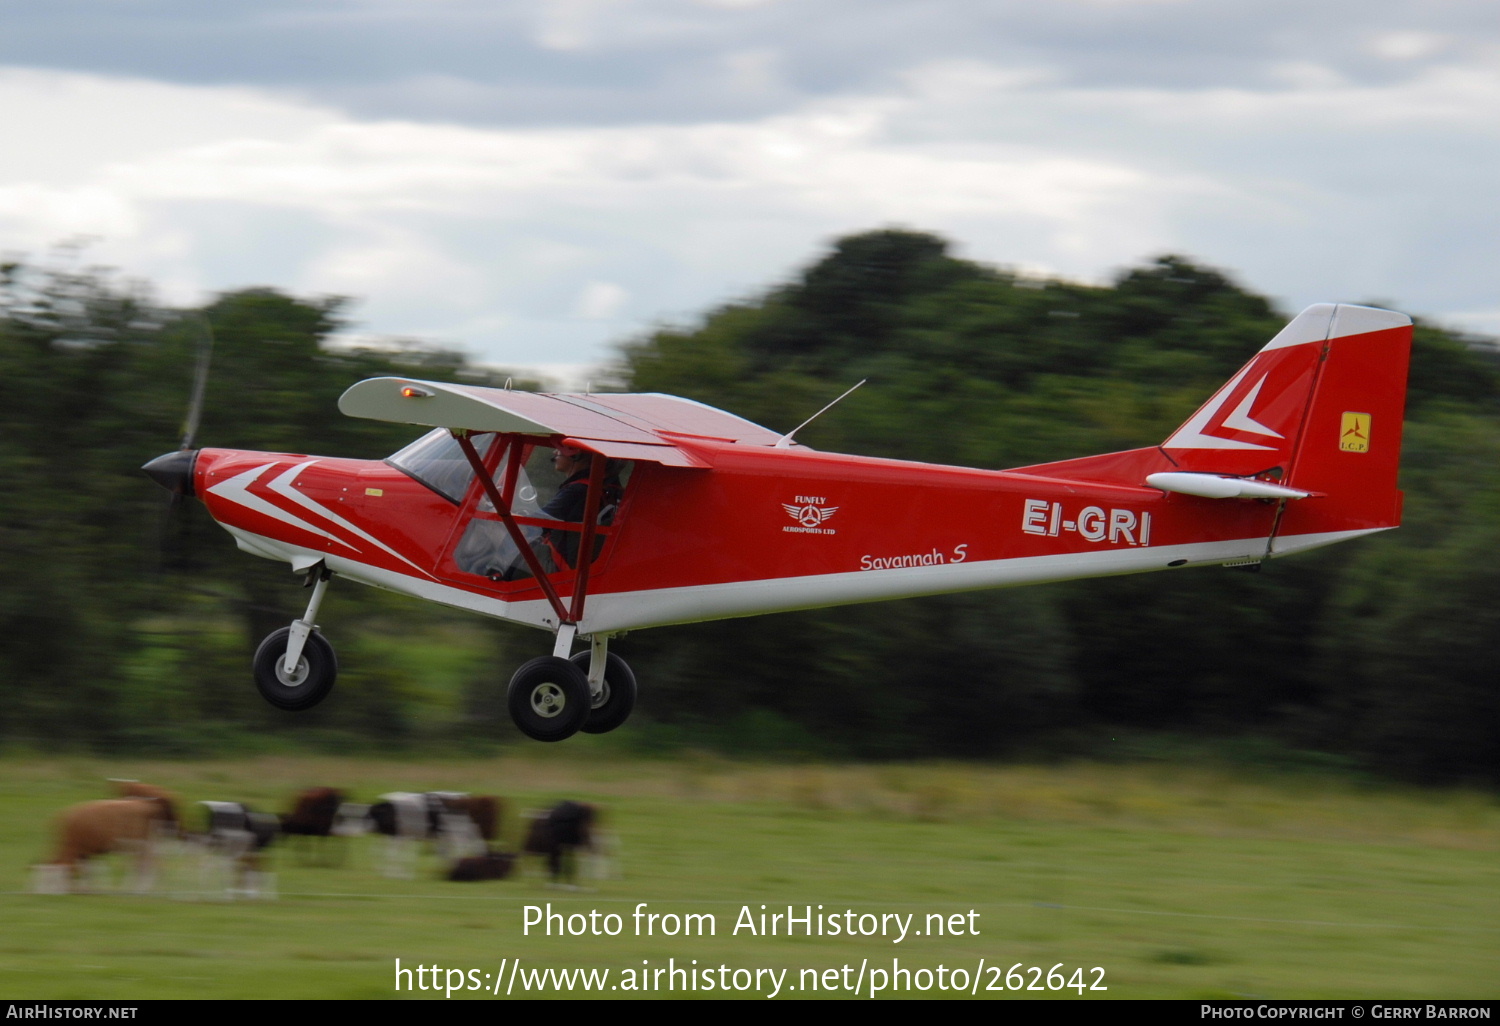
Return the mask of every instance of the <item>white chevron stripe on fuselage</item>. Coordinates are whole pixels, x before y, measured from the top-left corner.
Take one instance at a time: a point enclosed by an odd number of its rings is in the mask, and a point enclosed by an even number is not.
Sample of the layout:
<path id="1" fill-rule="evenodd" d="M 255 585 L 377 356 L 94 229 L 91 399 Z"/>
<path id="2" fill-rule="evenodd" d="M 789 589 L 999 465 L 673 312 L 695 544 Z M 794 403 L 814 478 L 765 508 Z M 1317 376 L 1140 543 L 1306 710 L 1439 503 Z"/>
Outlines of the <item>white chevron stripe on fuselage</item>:
<path id="1" fill-rule="evenodd" d="M 338 543 L 357 552 L 357 547 L 341 538 L 286 511 L 249 491 L 249 487 L 267 470 L 278 464 L 271 462 L 241 473 L 209 488 L 209 493 L 266 516 Z"/>
<path id="2" fill-rule="evenodd" d="M 426 576 L 433 577 L 431 573 L 381 541 L 304 494 L 295 490 L 292 485 L 296 478 L 303 471 L 319 461 L 311 460 L 292 467 L 268 484 L 268 488 L 324 518 L 408 564 Z"/>

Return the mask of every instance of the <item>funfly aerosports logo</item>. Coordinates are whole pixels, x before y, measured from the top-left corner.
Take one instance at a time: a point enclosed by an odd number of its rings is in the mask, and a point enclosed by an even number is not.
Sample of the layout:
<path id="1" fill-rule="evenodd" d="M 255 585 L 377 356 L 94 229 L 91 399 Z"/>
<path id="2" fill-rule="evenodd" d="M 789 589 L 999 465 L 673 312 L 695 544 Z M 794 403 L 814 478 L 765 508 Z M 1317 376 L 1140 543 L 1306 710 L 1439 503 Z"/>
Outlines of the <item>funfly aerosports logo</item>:
<path id="1" fill-rule="evenodd" d="M 789 516 L 801 526 L 784 526 L 782 531 L 794 533 L 835 534 L 835 530 L 821 526 L 837 512 L 839 507 L 822 505 L 827 501 L 825 497 L 796 495 L 794 504 L 783 503 L 782 507 Z"/>

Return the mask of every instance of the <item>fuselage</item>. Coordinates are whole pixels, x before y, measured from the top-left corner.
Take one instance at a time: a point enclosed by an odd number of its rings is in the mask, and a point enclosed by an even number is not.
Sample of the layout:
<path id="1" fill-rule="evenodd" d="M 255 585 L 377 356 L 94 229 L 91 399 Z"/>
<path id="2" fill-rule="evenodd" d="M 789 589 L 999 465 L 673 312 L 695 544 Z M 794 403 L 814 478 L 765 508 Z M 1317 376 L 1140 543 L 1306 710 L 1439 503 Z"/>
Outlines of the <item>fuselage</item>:
<path id="1" fill-rule="evenodd" d="M 679 439 L 676 443 L 701 465 L 688 467 L 637 460 L 590 570 L 580 633 L 604 633 L 759 613 L 1208 564 L 1250 562 L 1390 527 L 1381 517 L 1321 531 L 1315 507 L 1261 500 L 1220 500 L 1037 472 L 991 471 L 784 448 Z M 534 578 L 502 580 L 465 570 L 456 555 L 484 497 L 476 478 L 457 499 L 447 497 L 387 462 L 204 448 L 195 469 L 195 492 L 243 549 L 303 569 L 321 562 L 342 577 L 550 630 L 559 619 Z M 1147 474 L 1173 466 L 1160 449 L 1150 448 L 1092 458 L 1092 474 L 1106 479 L 1143 481 Z M 570 594 L 576 573 L 566 567 L 549 578 L 564 599 Z"/>

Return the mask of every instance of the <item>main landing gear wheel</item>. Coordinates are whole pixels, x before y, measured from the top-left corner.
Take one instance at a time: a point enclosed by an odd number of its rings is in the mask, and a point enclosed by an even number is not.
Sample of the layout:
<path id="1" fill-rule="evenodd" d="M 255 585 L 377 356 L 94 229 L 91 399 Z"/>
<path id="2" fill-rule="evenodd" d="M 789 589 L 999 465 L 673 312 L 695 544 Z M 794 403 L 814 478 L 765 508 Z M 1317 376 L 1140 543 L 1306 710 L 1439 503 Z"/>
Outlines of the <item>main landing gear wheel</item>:
<path id="1" fill-rule="evenodd" d="M 507 701 L 510 714 L 517 727 L 531 739 L 546 742 L 561 741 L 578 732 L 590 715 L 590 692 L 586 673 L 568 660 L 553 655 L 531 659 L 517 670 L 508 687 Z"/>
<path id="2" fill-rule="evenodd" d="M 316 706 L 329 694 L 336 680 L 338 671 L 336 655 L 331 645 L 321 634 L 314 631 L 307 638 L 295 669 L 290 675 L 285 672 L 284 659 L 287 651 L 290 628 L 286 627 L 273 632 L 262 641 L 254 655 L 253 666 L 255 683 L 262 696 L 273 706 L 286 711 L 302 711 Z"/>
<path id="3" fill-rule="evenodd" d="M 586 733 L 601 734 L 614 730 L 627 720 L 633 708 L 637 694 L 637 682 L 632 670 L 624 660 L 610 652 L 607 656 L 604 678 L 599 695 L 593 698 L 589 714 L 581 730 Z M 592 653 L 585 651 L 571 657 L 571 662 L 582 670 L 587 678 Z"/>

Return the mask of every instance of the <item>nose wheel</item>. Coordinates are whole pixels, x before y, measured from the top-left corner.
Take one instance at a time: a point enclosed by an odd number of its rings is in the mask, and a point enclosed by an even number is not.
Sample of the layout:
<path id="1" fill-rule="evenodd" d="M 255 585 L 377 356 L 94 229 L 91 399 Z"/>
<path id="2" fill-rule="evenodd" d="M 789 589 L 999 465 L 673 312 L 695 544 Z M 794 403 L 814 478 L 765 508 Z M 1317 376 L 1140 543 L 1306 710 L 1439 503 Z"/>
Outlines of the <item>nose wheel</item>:
<path id="1" fill-rule="evenodd" d="M 261 695 L 272 705 L 285 711 L 301 711 L 314 707 L 326 698 L 336 681 L 338 669 L 336 655 L 332 646 L 320 633 L 312 632 L 306 636 L 302 649 L 290 671 L 284 666 L 292 628 L 280 628 L 266 637 L 256 651 L 253 663 L 254 680 Z"/>
<path id="2" fill-rule="evenodd" d="M 333 648 L 317 629 L 315 620 L 332 574 L 321 562 L 308 569 L 307 583 L 313 592 L 303 618 L 268 635 L 257 648 L 253 661 L 253 675 L 258 690 L 269 704 L 285 711 L 301 711 L 314 707 L 326 698 L 336 681 L 338 670 L 337 659 Z"/>

